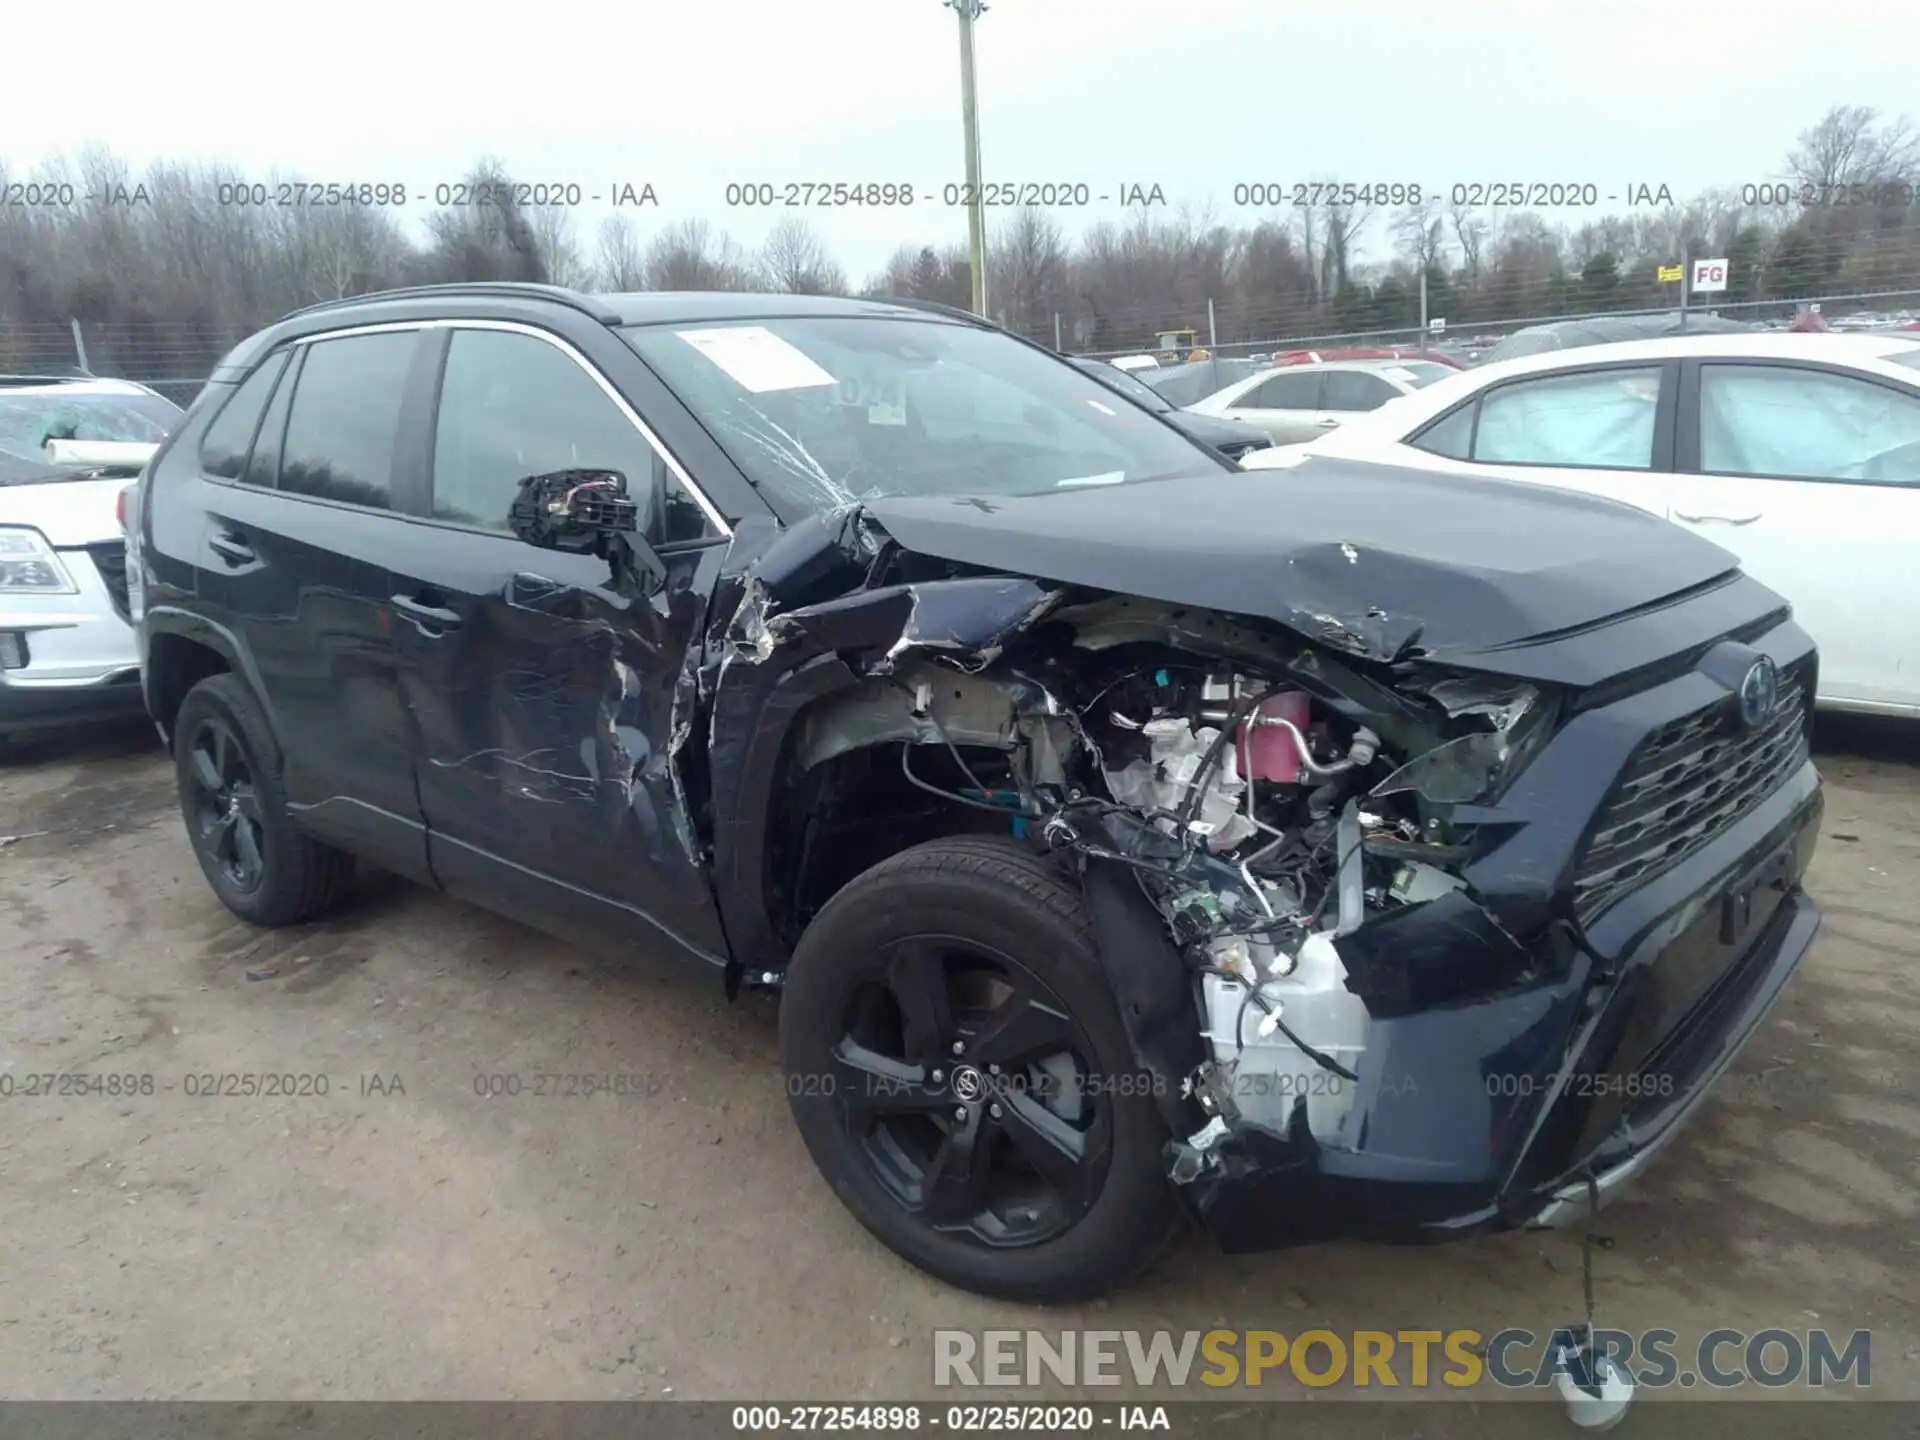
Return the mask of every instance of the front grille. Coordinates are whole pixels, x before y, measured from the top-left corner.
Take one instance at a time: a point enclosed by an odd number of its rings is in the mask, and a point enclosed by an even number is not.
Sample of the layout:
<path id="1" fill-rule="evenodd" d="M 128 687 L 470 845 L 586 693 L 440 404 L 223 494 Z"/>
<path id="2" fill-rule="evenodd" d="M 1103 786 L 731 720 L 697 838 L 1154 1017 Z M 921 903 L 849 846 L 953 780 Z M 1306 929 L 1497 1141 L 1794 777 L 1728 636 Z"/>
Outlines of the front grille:
<path id="1" fill-rule="evenodd" d="M 122 619 L 131 623 L 126 564 L 125 542 L 101 542 L 88 547 L 88 552 L 108 591 L 115 610 Z"/>
<path id="2" fill-rule="evenodd" d="M 1590 921 L 1614 901 L 1702 849 L 1778 788 L 1807 756 L 1807 673 L 1802 666 L 1781 672 L 1777 714 L 1771 725 L 1753 732 L 1737 728 L 1737 701 L 1731 697 L 1659 728 L 1642 743 L 1589 834 L 1574 880 L 1574 905 L 1582 923 Z"/>

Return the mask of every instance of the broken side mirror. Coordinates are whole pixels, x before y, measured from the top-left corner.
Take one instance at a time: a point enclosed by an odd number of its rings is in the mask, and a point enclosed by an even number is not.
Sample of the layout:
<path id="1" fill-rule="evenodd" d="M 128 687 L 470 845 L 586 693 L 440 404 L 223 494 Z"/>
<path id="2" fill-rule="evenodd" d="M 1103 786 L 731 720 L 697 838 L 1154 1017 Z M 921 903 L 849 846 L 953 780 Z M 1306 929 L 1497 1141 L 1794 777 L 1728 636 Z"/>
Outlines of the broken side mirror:
<path id="1" fill-rule="evenodd" d="M 666 581 L 666 566 L 647 537 L 665 511 L 665 489 L 657 473 L 649 476 L 645 510 L 627 495 L 627 477 L 620 471 L 596 469 L 566 469 L 533 475 L 522 479 L 510 512 L 510 529 L 524 542 L 543 548 L 598 555 L 609 562 L 616 580 L 629 576 L 650 590 Z"/>

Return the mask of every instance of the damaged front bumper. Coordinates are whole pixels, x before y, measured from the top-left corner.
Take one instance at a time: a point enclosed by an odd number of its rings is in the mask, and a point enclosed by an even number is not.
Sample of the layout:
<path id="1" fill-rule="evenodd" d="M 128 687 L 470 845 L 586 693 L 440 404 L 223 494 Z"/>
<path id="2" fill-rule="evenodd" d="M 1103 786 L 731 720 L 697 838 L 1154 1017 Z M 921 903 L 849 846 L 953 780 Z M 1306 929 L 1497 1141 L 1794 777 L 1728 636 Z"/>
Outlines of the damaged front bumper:
<path id="1" fill-rule="evenodd" d="M 1402 991 L 1369 1001 L 1375 1015 L 1352 1082 L 1324 1075 L 1326 1088 L 1347 1088 L 1331 1126 L 1308 1094 L 1258 1122 L 1215 1103 L 1188 1103 L 1166 1166 L 1188 1206 L 1228 1252 L 1247 1252 L 1349 1237 L 1418 1244 L 1502 1229 L 1571 1225 L 1624 1189 L 1678 1133 L 1767 1014 L 1812 943 L 1820 916 L 1800 885 L 1816 844 L 1822 805 L 1819 777 L 1804 748 L 1772 791 L 1698 849 L 1578 921 L 1559 903 L 1529 924 L 1541 874 L 1561 896 L 1584 829 L 1567 820 L 1592 814 L 1612 783 L 1594 780 L 1594 754 L 1554 744 L 1530 772 L 1528 792 L 1510 812 L 1516 838 L 1468 870 L 1472 887 L 1384 914 L 1334 941 L 1357 990 L 1383 974 L 1402 978 Z M 1444 996 L 1447 975 L 1522 975 L 1523 982 Z M 1663 701 L 1657 691 L 1610 718 L 1644 725 Z M 1686 679 L 1672 685 L 1677 705 L 1693 704 Z M 1793 662 L 1792 631 L 1782 631 L 1780 660 Z"/>
<path id="2" fill-rule="evenodd" d="M 1489 1230 L 1571 1224 L 1626 1185 L 1677 1132 L 1767 1013 L 1810 945 L 1820 921 L 1799 883 L 1817 835 L 1820 793 L 1810 764 L 1753 816 L 1643 894 L 1620 902 L 1616 919 L 1645 937 L 1607 964 L 1617 979 L 1596 972 L 1601 958 L 1579 952 L 1562 977 L 1483 1001 L 1376 1021 L 1345 1128 L 1350 1144 L 1328 1144 L 1310 1134 L 1304 1103 L 1285 1134 L 1250 1124 L 1216 1128 L 1209 1160 L 1180 1188 L 1193 1211 L 1230 1253 L 1347 1237 L 1412 1242 L 1452 1238 Z M 1661 965 L 1680 958 L 1724 966 L 1704 994 L 1629 1071 L 1619 1065 L 1634 1016 L 1658 988 Z M 1395 945 L 1456 947 L 1504 943 L 1473 902 L 1449 898 L 1406 913 L 1390 938 Z M 1752 917 L 1740 942 L 1721 939 L 1728 896 Z M 1366 944 L 1366 928 L 1342 944 Z M 1193 1163 L 1176 1152 L 1172 1166 Z"/>

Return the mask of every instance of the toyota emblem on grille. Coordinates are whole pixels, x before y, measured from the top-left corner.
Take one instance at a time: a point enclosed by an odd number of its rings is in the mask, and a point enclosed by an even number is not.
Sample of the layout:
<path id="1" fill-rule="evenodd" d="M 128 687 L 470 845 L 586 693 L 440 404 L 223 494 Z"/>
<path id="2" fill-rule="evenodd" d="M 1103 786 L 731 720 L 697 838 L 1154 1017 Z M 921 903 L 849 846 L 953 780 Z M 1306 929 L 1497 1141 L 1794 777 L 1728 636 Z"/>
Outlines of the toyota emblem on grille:
<path id="1" fill-rule="evenodd" d="M 1770 658 L 1762 656 L 1747 670 L 1738 691 L 1740 717 L 1745 727 L 1751 730 L 1763 728 L 1775 718 L 1778 705 L 1778 676 L 1776 666 Z"/>

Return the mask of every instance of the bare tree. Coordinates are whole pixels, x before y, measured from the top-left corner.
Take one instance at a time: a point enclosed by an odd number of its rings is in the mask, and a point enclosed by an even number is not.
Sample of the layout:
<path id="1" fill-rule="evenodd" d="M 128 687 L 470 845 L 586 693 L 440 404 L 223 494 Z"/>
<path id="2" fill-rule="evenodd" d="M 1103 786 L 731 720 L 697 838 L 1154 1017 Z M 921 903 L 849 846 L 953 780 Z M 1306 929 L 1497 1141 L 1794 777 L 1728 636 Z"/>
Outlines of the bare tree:
<path id="1" fill-rule="evenodd" d="M 1446 254 L 1446 228 L 1444 212 L 1438 193 L 1434 192 L 1398 211 L 1391 220 L 1391 233 L 1401 252 L 1410 256 L 1417 273 L 1432 270 L 1441 264 Z"/>
<path id="2" fill-rule="evenodd" d="M 571 208 L 558 204 L 549 204 L 534 208 L 530 221 L 541 265 L 551 283 L 577 288 L 589 286 L 592 282 L 592 270 L 580 253 Z"/>
<path id="3" fill-rule="evenodd" d="M 657 234 L 647 248 L 645 267 L 647 288 L 661 290 L 752 290 L 759 284 L 755 265 L 732 237 L 701 218 L 680 221 Z"/>
<path id="4" fill-rule="evenodd" d="M 598 228 L 596 251 L 597 282 L 610 292 L 626 292 L 642 289 L 645 283 L 645 261 L 643 252 L 629 217 L 621 212 L 605 217 Z"/>
<path id="5" fill-rule="evenodd" d="M 1920 177 L 1920 148 L 1909 123 L 1860 106 L 1835 106 L 1802 133 L 1779 169 L 1791 201 L 1809 184 L 1814 204 L 1770 203 L 1751 187 L 1705 191 L 1665 207 L 1594 218 L 1565 235 L 1543 214 L 1517 215 L 1427 204 L 1392 214 L 1380 247 L 1364 247 L 1366 213 L 1327 205 L 1230 227 L 1206 215 L 1142 207 L 1072 237 L 1049 215 L 1015 216 L 994 236 L 992 293 L 1010 323 L 1050 342 L 1056 311 L 1075 345 L 1104 352 L 1147 347 L 1162 331 L 1205 328 L 1211 308 L 1224 344 L 1407 327 L 1422 266 L 1450 321 L 1508 324 L 1571 310 L 1644 308 L 1672 302 L 1655 271 L 1695 251 L 1730 257 L 1729 303 L 1920 288 L 1920 217 L 1902 188 Z M 468 203 L 428 211 L 422 235 L 407 211 L 380 205 L 283 205 L 260 200 L 297 173 L 248 175 L 222 164 L 173 159 L 138 165 L 95 145 L 72 156 L 0 166 L 4 179 L 74 193 L 73 203 L 0 205 L 0 368 L 72 362 L 71 320 L 81 321 L 96 368 L 192 386 L 238 338 L 301 304 L 423 280 L 550 278 L 620 290 L 657 286 L 841 288 L 829 245 L 801 224 L 785 225 L 755 254 L 697 216 L 642 239 L 624 211 L 606 218 L 583 245 L 572 232 L 578 215 L 514 205 L 501 165 L 483 160 L 468 176 Z M 965 246 L 906 238 L 868 290 L 966 306 L 972 280 Z M 1823 203 L 1817 187 L 1888 186 L 1884 205 Z"/>
<path id="6" fill-rule="evenodd" d="M 497 161 L 485 160 L 471 170 L 458 190 L 467 203 L 442 208 L 428 216 L 427 229 L 431 244 L 419 267 L 430 280 L 467 280 L 496 279 L 538 282 L 548 280 L 539 239 L 528 215 L 518 203 L 512 179 Z"/>
<path id="7" fill-rule="evenodd" d="M 989 290 L 1004 325 L 1037 338 L 1051 339 L 1053 316 L 1064 306 L 1068 293 L 1069 250 L 1057 224 L 1038 207 L 1025 207 L 1016 212 L 994 237 L 989 252 Z"/>
<path id="8" fill-rule="evenodd" d="M 1476 284 L 1482 272 L 1482 258 L 1489 227 L 1487 219 L 1478 208 L 1470 205 L 1454 205 L 1449 208 L 1448 219 L 1462 256 L 1461 270 L 1463 279 L 1470 285 Z"/>
<path id="9" fill-rule="evenodd" d="M 1830 108 L 1820 121 L 1800 133 L 1787 161 L 1788 174 L 1798 183 L 1824 190 L 1853 184 L 1910 183 L 1920 172 L 1920 142 L 1907 119 L 1883 119 L 1873 106 L 1841 105 Z"/>
<path id="10" fill-rule="evenodd" d="M 761 249 L 760 261 L 770 287 L 776 290 L 801 294 L 845 294 L 847 289 L 845 273 L 829 254 L 823 241 L 808 223 L 798 215 L 787 215 L 774 225 Z"/>

